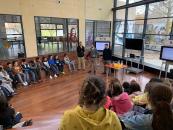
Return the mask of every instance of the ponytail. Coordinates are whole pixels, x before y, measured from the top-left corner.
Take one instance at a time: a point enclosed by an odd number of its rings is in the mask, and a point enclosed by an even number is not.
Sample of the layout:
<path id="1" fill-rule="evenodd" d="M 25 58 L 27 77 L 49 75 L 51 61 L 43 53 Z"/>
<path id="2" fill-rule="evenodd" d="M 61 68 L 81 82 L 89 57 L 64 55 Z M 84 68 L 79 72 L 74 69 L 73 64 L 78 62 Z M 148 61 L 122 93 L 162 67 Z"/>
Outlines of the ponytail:
<path id="1" fill-rule="evenodd" d="M 169 103 L 165 101 L 159 101 L 159 102 L 154 105 L 156 105 L 153 112 L 153 117 L 152 126 L 153 130 L 173 130 L 173 116 L 171 108 Z"/>

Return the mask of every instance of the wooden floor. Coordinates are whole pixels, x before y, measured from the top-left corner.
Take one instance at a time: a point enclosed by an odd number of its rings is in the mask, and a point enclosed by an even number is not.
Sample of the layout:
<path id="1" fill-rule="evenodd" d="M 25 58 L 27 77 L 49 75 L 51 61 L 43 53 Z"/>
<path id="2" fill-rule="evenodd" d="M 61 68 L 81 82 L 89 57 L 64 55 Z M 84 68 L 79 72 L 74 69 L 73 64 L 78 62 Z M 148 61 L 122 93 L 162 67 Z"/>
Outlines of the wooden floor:
<path id="1" fill-rule="evenodd" d="M 45 81 L 38 84 L 23 88 L 22 88 L 16 92 L 19 93 L 14 97 L 12 98 L 10 102 L 16 110 L 22 113 L 25 119 L 41 117 L 51 116 L 59 114 L 63 114 L 64 111 L 73 107 L 78 103 L 78 96 L 79 90 L 83 81 L 89 74 L 85 71 L 76 71 L 76 72 L 59 77 L 51 80 L 49 79 Z M 122 83 L 124 81 L 129 81 L 133 79 L 137 80 L 140 84 L 143 89 L 145 85 L 149 80 L 150 78 L 156 76 L 150 73 L 144 72 L 144 74 L 134 75 L 136 74 L 125 74 L 124 76 L 120 70 L 117 74 Z M 108 78 L 99 71 L 96 75 L 98 75 L 102 77 L 106 82 L 107 85 L 109 81 L 113 76 L 113 75 L 108 77 Z M 54 118 L 56 117 L 51 117 Z"/>

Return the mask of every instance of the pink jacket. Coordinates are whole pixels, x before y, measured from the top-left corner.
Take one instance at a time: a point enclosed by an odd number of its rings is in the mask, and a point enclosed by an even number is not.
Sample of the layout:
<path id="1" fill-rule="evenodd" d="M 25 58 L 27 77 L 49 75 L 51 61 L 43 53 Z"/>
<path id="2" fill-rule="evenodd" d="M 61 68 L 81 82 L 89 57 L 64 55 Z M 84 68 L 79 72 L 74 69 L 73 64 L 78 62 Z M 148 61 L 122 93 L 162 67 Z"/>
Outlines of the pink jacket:
<path id="1" fill-rule="evenodd" d="M 127 112 L 131 110 L 133 107 L 133 105 L 128 94 L 125 92 L 124 92 L 118 96 L 112 98 L 112 103 L 113 111 L 117 113 L 117 115 L 122 115 Z"/>

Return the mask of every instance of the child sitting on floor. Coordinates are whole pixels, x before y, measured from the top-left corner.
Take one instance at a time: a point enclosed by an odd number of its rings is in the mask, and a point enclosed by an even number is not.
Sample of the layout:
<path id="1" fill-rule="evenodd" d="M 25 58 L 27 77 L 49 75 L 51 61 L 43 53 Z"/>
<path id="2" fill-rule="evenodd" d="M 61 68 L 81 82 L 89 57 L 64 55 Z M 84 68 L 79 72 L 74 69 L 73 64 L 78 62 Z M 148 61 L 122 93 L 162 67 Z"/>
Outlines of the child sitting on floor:
<path id="1" fill-rule="evenodd" d="M 112 105 L 113 111 L 117 113 L 118 116 L 119 114 L 119 116 L 124 114 L 125 113 L 129 111 L 133 108 L 133 105 L 130 98 L 126 92 L 123 92 L 123 89 L 119 80 L 118 79 L 115 79 L 111 80 L 111 81 L 109 85 L 109 96 L 110 96 L 112 101 Z"/>

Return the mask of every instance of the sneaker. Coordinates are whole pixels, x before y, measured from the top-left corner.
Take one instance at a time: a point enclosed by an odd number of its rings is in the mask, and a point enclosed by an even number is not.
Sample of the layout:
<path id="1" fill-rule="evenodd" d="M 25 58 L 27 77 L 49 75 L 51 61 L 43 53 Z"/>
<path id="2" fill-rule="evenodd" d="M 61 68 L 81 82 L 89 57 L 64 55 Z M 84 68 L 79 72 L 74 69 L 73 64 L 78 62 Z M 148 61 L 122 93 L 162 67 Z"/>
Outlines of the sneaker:
<path id="1" fill-rule="evenodd" d="M 65 72 L 60 72 L 63 74 L 65 74 Z"/>
<path id="2" fill-rule="evenodd" d="M 54 76 L 55 77 L 57 77 L 56 73 Z"/>
<path id="3" fill-rule="evenodd" d="M 28 85 L 28 82 L 23 82 L 27 85 Z"/>
<path id="4" fill-rule="evenodd" d="M 29 84 L 26 82 L 24 82 L 23 85 L 26 86 Z"/>
<path id="5" fill-rule="evenodd" d="M 52 79 L 54 77 L 51 76 L 48 78 Z"/>

